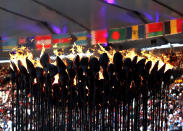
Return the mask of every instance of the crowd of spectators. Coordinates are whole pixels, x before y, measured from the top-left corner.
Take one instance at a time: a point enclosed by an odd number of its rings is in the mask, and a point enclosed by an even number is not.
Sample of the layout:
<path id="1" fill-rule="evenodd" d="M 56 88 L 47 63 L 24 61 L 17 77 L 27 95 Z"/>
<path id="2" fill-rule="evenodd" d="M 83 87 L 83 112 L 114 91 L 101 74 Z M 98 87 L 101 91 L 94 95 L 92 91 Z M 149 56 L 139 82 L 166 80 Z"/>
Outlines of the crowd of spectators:
<path id="1" fill-rule="evenodd" d="M 173 131 L 175 130 L 179 131 L 183 130 L 183 79 L 180 80 L 170 86 L 170 88 L 168 96 L 168 114 L 169 114 L 167 118 L 168 120 L 168 125 L 169 131 Z M 0 64 L 0 90 L 1 94 L 0 99 L 0 129 L 7 130 L 11 128 L 12 123 L 10 119 L 11 101 L 11 85 L 9 73 L 9 64 Z M 177 53 L 172 55 L 166 54 L 165 55 L 170 58 L 168 62 L 170 63 L 174 63 L 173 65 L 177 67 L 183 68 L 182 59 L 182 57 L 179 57 L 180 53 Z M 4 94 L 8 94 L 8 99 L 7 97 L 6 102 L 3 102 L 2 94 L 4 93 Z M 149 116 L 148 119 L 150 119 Z"/>
<path id="2" fill-rule="evenodd" d="M 12 126 L 11 118 L 10 114 L 11 106 L 11 85 L 9 73 L 9 64 L 0 64 L 0 130 L 6 131 L 10 131 Z"/>
<path id="3" fill-rule="evenodd" d="M 3 90 L 7 90 L 11 85 L 10 81 L 9 68 L 9 64 L 0 64 L 0 89 Z"/>
<path id="4" fill-rule="evenodd" d="M 183 129 L 183 81 L 181 80 L 179 80 L 178 83 L 171 85 L 170 88 L 168 98 L 168 115 L 169 113 L 168 120 L 168 124 L 170 131 L 180 131 L 178 130 L 182 131 Z"/>
<path id="5" fill-rule="evenodd" d="M 171 50 L 169 50 L 162 52 L 156 52 L 154 53 L 155 57 L 156 55 L 160 57 L 164 62 L 169 63 L 175 67 L 176 68 L 183 68 L 183 50 L 182 49 L 174 51 L 172 48 Z"/>

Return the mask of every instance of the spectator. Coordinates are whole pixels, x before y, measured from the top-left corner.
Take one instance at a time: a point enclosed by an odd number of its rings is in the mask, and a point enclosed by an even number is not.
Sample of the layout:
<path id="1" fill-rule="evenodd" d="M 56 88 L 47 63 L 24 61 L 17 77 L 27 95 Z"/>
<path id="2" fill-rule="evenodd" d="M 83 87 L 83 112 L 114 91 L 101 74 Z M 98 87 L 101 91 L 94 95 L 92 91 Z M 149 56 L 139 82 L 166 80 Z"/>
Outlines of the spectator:
<path id="1" fill-rule="evenodd" d="M 181 121 L 181 127 L 183 131 L 183 117 Z"/>
<path id="2" fill-rule="evenodd" d="M 169 104 L 168 107 L 169 107 L 168 110 L 169 115 L 168 118 L 168 126 L 170 131 L 178 131 L 183 129 L 183 103 L 182 99 L 183 97 L 182 93 L 183 87 L 182 85 L 178 83 L 179 84 L 175 84 L 175 85 L 170 87 L 170 90 L 168 96 L 169 101 L 168 104 Z M 181 80 L 180 81 L 181 83 Z"/>
<path id="3" fill-rule="evenodd" d="M 8 126 L 6 119 L 4 117 L 3 124 L 3 128 L 2 126 L 3 130 L 3 131 L 7 131 L 6 130 Z"/>
<path id="4" fill-rule="evenodd" d="M 11 121 L 8 120 L 10 119 L 6 120 L 6 118 L 8 110 L 12 109 L 11 108 L 11 104 L 9 104 L 11 100 L 11 96 L 10 91 L 11 93 L 10 89 L 11 91 L 11 85 L 9 73 L 9 64 L 0 64 L 0 87 L 1 93 L 0 91 L 1 96 L 0 101 L 1 106 L 0 109 L 0 113 L 2 113 L 3 117 L 4 118 L 0 118 L 0 124 L 3 131 L 11 131 L 11 126 L 9 126 Z M 6 98 L 5 97 L 7 94 L 8 98 L 4 99 L 2 98 Z M 5 100 L 4 102 L 3 104 L 3 100 Z"/>
<path id="5" fill-rule="evenodd" d="M 12 122 L 10 118 L 8 116 L 7 121 L 7 123 L 8 127 L 6 131 L 12 131 Z"/>

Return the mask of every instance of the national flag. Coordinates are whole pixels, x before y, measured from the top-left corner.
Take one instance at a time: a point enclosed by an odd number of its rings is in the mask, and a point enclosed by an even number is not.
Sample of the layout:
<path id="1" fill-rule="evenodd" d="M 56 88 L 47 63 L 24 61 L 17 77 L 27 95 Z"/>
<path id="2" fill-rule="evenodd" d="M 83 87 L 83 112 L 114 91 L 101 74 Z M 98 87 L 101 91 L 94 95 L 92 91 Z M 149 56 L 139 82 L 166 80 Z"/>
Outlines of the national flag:
<path id="1" fill-rule="evenodd" d="M 113 28 L 115 29 L 110 29 L 108 32 L 108 42 L 111 43 L 117 43 L 121 42 L 125 40 L 125 28 Z"/>
<path id="2" fill-rule="evenodd" d="M 36 49 L 42 49 L 44 43 L 44 48 L 51 48 L 51 44 L 52 36 L 50 35 L 43 35 L 41 36 L 37 36 L 35 37 L 36 43 Z"/>
<path id="3" fill-rule="evenodd" d="M 144 25 L 135 25 L 131 27 L 127 27 L 126 31 L 127 33 L 126 34 L 126 38 L 129 39 L 136 40 L 142 38 L 146 37 L 145 36 L 145 29 Z"/>
<path id="4" fill-rule="evenodd" d="M 138 28 L 138 38 L 145 38 L 145 25 L 139 25 Z"/>
<path id="5" fill-rule="evenodd" d="M 106 44 L 107 42 L 108 33 L 106 29 L 102 29 L 104 30 L 96 30 L 91 32 L 91 36 L 92 42 L 91 41 L 92 45 L 99 44 Z"/>
<path id="6" fill-rule="evenodd" d="M 164 26 L 165 30 L 164 31 L 165 35 L 170 34 L 177 34 L 182 32 L 182 19 L 180 18 L 181 19 L 177 19 L 164 22 Z"/>
<path id="7" fill-rule="evenodd" d="M 73 33 L 73 35 L 78 39 L 75 41 L 76 45 L 88 45 L 88 33 L 86 32 L 82 32 L 78 33 Z"/>
<path id="8" fill-rule="evenodd" d="M 35 38 L 33 37 L 20 37 L 18 40 L 18 46 L 21 47 L 19 46 L 24 46 L 30 48 L 34 48 L 35 44 Z"/>
<path id="9" fill-rule="evenodd" d="M 25 37 L 20 37 L 18 40 L 18 45 L 21 46 L 28 44 L 27 43 L 27 38 Z"/>
<path id="10" fill-rule="evenodd" d="M 26 46 L 32 49 L 36 48 L 35 47 L 35 37 L 28 37 L 26 38 L 27 42 Z"/>
<path id="11" fill-rule="evenodd" d="M 132 40 L 137 40 L 138 38 L 138 25 L 134 25 L 133 27 L 132 25 Z"/>
<path id="12" fill-rule="evenodd" d="M 7 51 L 5 50 L 10 50 L 14 48 L 17 48 L 17 44 L 18 40 L 15 38 L 2 38 L 2 50 Z"/>
<path id="13" fill-rule="evenodd" d="M 126 39 L 132 39 L 132 28 L 131 27 L 127 27 L 126 30 Z"/>
<path id="14" fill-rule="evenodd" d="M 146 38 L 149 38 L 158 36 L 162 36 L 163 34 L 163 22 L 159 22 L 157 23 L 153 23 L 144 25 L 146 26 Z"/>
<path id="15" fill-rule="evenodd" d="M 71 36 L 68 34 L 61 34 L 59 35 L 53 35 L 52 37 L 52 41 L 53 45 L 57 44 L 57 48 L 63 48 L 71 46 Z"/>

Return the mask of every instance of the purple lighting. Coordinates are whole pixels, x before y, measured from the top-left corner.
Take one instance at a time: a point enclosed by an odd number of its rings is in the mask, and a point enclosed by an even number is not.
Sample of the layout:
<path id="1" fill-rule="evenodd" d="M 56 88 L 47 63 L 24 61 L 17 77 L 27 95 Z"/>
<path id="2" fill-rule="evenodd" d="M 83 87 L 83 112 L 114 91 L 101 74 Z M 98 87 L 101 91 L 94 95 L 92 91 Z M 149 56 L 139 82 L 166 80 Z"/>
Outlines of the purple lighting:
<path id="1" fill-rule="evenodd" d="M 132 24 L 140 24 L 140 21 L 134 17 L 132 17 L 134 16 L 128 13 L 123 13 L 125 14 L 113 15 L 112 18 L 114 18 L 120 21 L 125 22 L 129 24 L 129 23 Z"/>
<path id="2" fill-rule="evenodd" d="M 148 13 L 147 12 L 143 12 L 143 13 L 145 16 L 149 21 L 153 21 L 153 20 L 152 16 Z"/>
<path id="3" fill-rule="evenodd" d="M 60 28 L 52 24 L 51 26 L 54 31 L 56 34 L 60 34 L 61 32 Z"/>
<path id="4" fill-rule="evenodd" d="M 91 34 L 88 34 L 87 37 L 90 38 L 91 38 Z"/>
<path id="5" fill-rule="evenodd" d="M 104 18 L 106 14 L 106 6 L 102 6 L 100 10 L 100 16 Z"/>
<path id="6" fill-rule="evenodd" d="M 157 11 L 155 15 L 156 17 L 155 22 L 159 22 L 159 13 Z"/>
<path id="7" fill-rule="evenodd" d="M 106 19 L 105 21 L 106 17 L 106 13 L 107 9 L 106 5 L 104 5 L 100 8 L 98 16 L 99 17 L 99 21 L 98 25 L 101 25 L 100 28 L 106 28 Z"/>
<path id="8" fill-rule="evenodd" d="M 4 41 L 8 40 L 8 37 L 4 35 L 2 36 L 2 40 L 6 40 Z"/>
<path id="9" fill-rule="evenodd" d="M 106 2 L 110 4 L 114 4 L 115 2 L 115 0 L 103 0 Z"/>
<path id="10" fill-rule="evenodd" d="M 171 20 L 176 19 L 176 18 L 166 14 L 161 14 L 162 16 L 166 18 Z"/>
<path id="11" fill-rule="evenodd" d="M 62 30 L 63 35 L 64 34 L 68 33 L 67 32 L 67 27 L 65 23 Z"/>
<path id="12" fill-rule="evenodd" d="M 109 46 L 108 45 L 108 43 L 103 43 L 102 45 L 105 47 Z"/>

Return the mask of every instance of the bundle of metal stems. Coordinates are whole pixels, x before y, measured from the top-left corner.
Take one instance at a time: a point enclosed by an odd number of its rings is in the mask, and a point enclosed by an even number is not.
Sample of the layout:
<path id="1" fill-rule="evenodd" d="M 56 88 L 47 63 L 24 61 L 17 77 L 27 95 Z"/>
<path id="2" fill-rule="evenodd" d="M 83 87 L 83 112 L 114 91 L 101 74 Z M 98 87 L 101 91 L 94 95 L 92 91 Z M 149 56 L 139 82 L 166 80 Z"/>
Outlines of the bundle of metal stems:
<path id="1" fill-rule="evenodd" d="M 138 60 L 136 55 L 132 60 L 129 58 L 123 59 L 123 57 L 118 51 L 113 57 L 113 62 L 109 64 L 109 59 L 106 53 L 100 55 L 99 60 L 95 57 L 90 58 L 86 57 L 80 58 L 78 55 L 73 61 L 68 59 L 66 64 L 58 56 L 56 60 L 56 65 L 51 64 L 50 61 L 49 55 L 45 53 L 40 59 L 40 62 L 43 68 L 39 67 L 34 67 L 33 63 L 28 59 L 26 59 L 27 69 L 23 66 L 22 61 L 18 61 L 18 65 L 12 62 L 10 70 L 12 85 L 12 112 L 13 130 L 34 130 L 38 131 L 63 130 L 63 131 L 78 130 L 83 131 L 88 130 L 92 131 L 117 130 L 115 131 L 124 130 L 140 130 L 141 128 L 146 131 L 148 127 L 152 130 L 167 130 L 167 123 L 164 127 L 162 122 L 166 123 L 167 111 L 167 96 L 169 85 L 171 82 L 170 77 L 174 71 L 169 69 L 165 72 L 165 65 L 158 69 L 158 60 L 152 68 L 152 62 L 145 59 Z M 59 74 L 59 79 L 58 83 L 53 83 L 55 74 Z M 102 71 L 103 78 L 98 77 Z M 37 82 L 33 82 L 35 78 Z"/>

